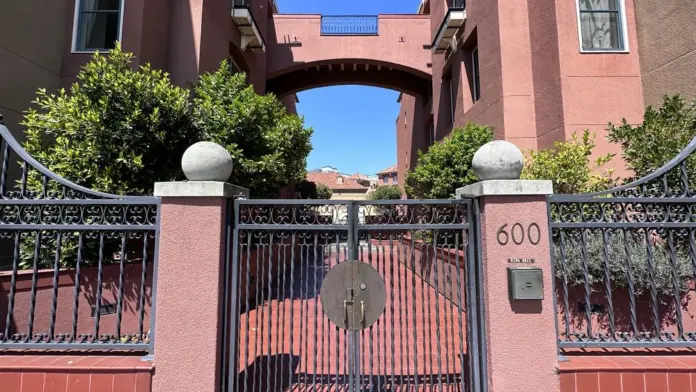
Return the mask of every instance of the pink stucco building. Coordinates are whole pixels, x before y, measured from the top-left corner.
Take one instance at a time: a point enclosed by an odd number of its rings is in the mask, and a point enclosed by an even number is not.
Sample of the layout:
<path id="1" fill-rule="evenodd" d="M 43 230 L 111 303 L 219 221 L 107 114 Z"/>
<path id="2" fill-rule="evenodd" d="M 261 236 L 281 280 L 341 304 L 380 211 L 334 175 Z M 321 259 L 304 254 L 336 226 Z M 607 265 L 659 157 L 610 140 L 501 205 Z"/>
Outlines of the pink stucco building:
<path id="1" fill-rule="evenodd" d="M 400 90 L 400 113 L 396 121 L 398 179 L 416 164 L 417 152 L 448 135 L 452 128 L 473 121 L 495 127 L 496 137 L 511 140 L 524 149 L 545 148 L 585 128 L 599 133 L 597 153 L 619 152 L 602 138 L 607 122 L 640 122 L 645 104 L 657 104 L 663 94 L 696 95 L 693 68 L 696 64 L 693 48 L 696 37 L 684 15 L 696 15 L 696 4 L 671 1 L 659 3 L 660 23 L 669 30 L 655 28 L 657 1 L 613 0 L 497 0 L 491 1 L 425 0 L 409 15 L 348 16 L 295 15 L 280 13 L 274 0 L 52 0 L 3 1 L 0 10 L 3 20 L 0 29 L 0 110 L 9 128 L 19 133 L 21 117 L 40 87 L 54 90 L 71 85 L 79 69 L 95 50 L 109 49 L 116 39 L 137 56 L 138 64 L 151 63 L 154 67 L 166 70 L 177 85 L 189 85 L 200 73 L 215 70 L 224 59 L 234 68 L 245 72 L 259 93 L 275 92 L 291 112 L 295 112 L 296 92 L 317 87 L 341 84 L 362 84 Z"/>

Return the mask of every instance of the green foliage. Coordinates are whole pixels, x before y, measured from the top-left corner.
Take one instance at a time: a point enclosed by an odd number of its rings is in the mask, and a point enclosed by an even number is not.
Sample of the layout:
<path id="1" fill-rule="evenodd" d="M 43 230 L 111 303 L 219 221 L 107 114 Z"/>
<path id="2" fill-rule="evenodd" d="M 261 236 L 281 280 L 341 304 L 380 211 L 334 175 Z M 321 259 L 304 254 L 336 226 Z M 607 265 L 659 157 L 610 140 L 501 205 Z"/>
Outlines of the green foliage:
<path id="1" fill-rule="evenodd" d="M 304 180 L 306 175 L 306 158 L 311 150 L 310 138 L 313 132 L 311 128 L 304 128 L 303 119 L 295 115 L 288 114 L 281 102 L 273 95 L 257 95 L 252 86 L 246 84 L 246 75 L 242 73 L 232 74 L 228 66 L 224 62 L 217 71 L 211 74 L 202 75 L 194 91 L 192 118 L 194 125 L 203 140 L 210 140 L 223 146 L 231 153 L 235 166 L 230 182 L 248 187 L 253 198 L 275 197 L 280 189 L 291 183 Z"/>
<path id="2" fill-rule="evenodd" d="M 180 158 L 187 147 L 198 138 L 190 122 L 187 90 L 172 85 L 166 73 L 152 69 L 147 65 L 135 69 L 131 66 L 133 54 L 121 52 L 120 44 L 107 57 L 97 53 L 78 75 L 79 82 L 72 85 L 70 95 L 63 89 L 53 96 L 42 89 L 34 102 L 39 108 L 28 110 L 22 123 L 27 129 L 24 147 L 33 157 L 56 173 L 90 189 L 119 194 L 142 195 L 151 193 L 154 182 L 175 180 L 180 176 Z M 41 186 L 41 177 L 34 173 L 29 179 L 28 189 L 39 190 Z"/>
<path id="3" fill-rule="evenodd" d="M 398 185 L 384 185 L 378 187 L 368 194 L 368 200 L 397 200 L 401 199 L 402 194 L 401 190 Z"/>
<path id="4" fill-rule="evenodd" d="M 51 171 L 93 190 L 117 194 L 140 195 L 150 194 L 155 182 L 181 179 L 180 159 L 187 147 L 200 140 L 215 141 L 229 150 L 235 162 L 235 170 L 230 181 L 249 188 L 253 197 L 271 197 L 288 184 L 305 179 L 306 156 L 311 150 L 310 137 L 313 130 L 304 128 L 303 119 L 288 113 L 276 97 L 269 95 L 261 96 L 245 83 L 245 74 L 232 75 L 226 65 L 215 73 L 203 75 L 193 92 L 173 85 L 167 74 L 150 66 L 132 67 L 133 55 L 122 51 L 118 43 L 108 56 L 96 53 L 90 62 L 83 67 L 69 93 L 62 89 L 55 95 L 40 89 L 35 102 L 37 108 L 28 110 L 22 123 L 27 129 L 24 148 Z M 77 251 L 77 234 L 66 232 L 61 241 L 60 264 L 64 267 L 74 264 Z M 39 254 L 39 267 L 52 266 L 57 248 L 55 233 L 44 233 Z M 85 237 L 82 256 L 86 265 L 97 260 L 98 239 Z M 33 263 L 35 240 L 22 236 L 21 249 L 23 267 Z M 30 171 L 27 181 L 27 192 L 41 193 L 43 178 L 38 172 Z M 104 256 L 109 258 L 120 248 L 120 238 L 105 238 Z M 58 185 L 50 181 L 48 192 L 57 192 Z"/>
<path id="5" fill-rule="evenodd" d="M 628 269 L 626 260 L 626 239 L 631 257 L 631 270 L 635 293 L 639 295 L 650 291 L 649 257 L 652 257 L 654 283 L 657 295 L 669 295 L 673 294 L 672 266 L 667 247 L 662 240 L 655 236 L 650 239 L 650 248 L 652 255 L 648 256 L 648 244 L 644 236 L 637 233 L 627 233 L 626 237 L 619 233 L 607 233 L 606 247 L 601 232 L 596 231 L 586 234 L 585 239 L 588 268 L 589 282 L 592 289 L 598 289 L 597 285 L 603 288 L 605 273 L 605 247 L 607 252 L 612 288 L 628 288 Z M 577 286 L 584 287 L 584 265 L 582 247 L 582 241 L 579 232 L 574 232 L 572 236 L 566 235 L 563 242 L 563 250 L 565 254 L 565 263 L 562 263 L 560 238 L 554 238 L 554 255 L 556 276 L 562 279 L 564 270 L 570 286 Z M 683 292 L 688 289 L 688 285 L 692 278 L 691 262 L 688 250 L 678 249 L 676 255 L 678 290 Z"/>
<path id="6" fill-rule="evenodd" d="M 318 197 L 317 184 L 311 181 L 305 180 L 295 183 L 295 192 L 298 193 L 301 199 L 317 199 Z"/>
<path id="7" fill-rule="evenodd" d="M 522 179 L 539 180 L 552 180 L 554 193 L 561 194 L 580 194 L 596 192 L 608 189 L 617 184 L 612 177 L 612 168 L 600 173 L 600 168 L 614 158 L 612 154 L 603 155 L 591 162 L 592 151 L 595 146 L 595 135 L 591 135 L 589 131 L 585 130 L 580 140 L 575 133 L 570 140 L 562 142 L 556 142 L 554 148 L 530 152 L 522 173 Z"/>
<path id="8" fill-rule="evenodd" d="M 411 197 L 426 199 L 441 199 L 453 197 L 457 188 L 476 182 L 476 178 L 471 167 L 471 162 L 474 154 L 482 145 L 493 140 L 493 133 L 492 128 L 472 123 L 468 123 L 465 127 L 455 128 L 450 136 L 446 137 L 440 142 L 432 145 L 425 154 L 419 151 L 417 166 L 407 174 L 405 186 L 407 194 Z"/>
<path id="9" fill-rule="evenodd" d="M 646 110 L 643 123 L 637 126 L 629 125 L 625 119 L 619 127 L 610 123 L 608 139 L 612 142 L 620 144 L 622 148 L 622 155 L 629 169 L 639 178 L 651 174 L 681 152 L 685 147 L 696 135 L 696 101 L 687 102 L 678 95 L 670 97 L 665 96 L 662 106 L 658 109 L 649 106 Z M 674 170 L 668 178 L 670 186 L 681 186 L 678 170 Z M 692 173 L 696 172 L 696 156 L 692 155 L 686 160 L 687 172 Z"/>
<path id="10" fill-rule="evenodd" d="M 327 185 L 323 184 L 317 184 L 317 199 L 327 199 L 325 200 L 331 199 L 333 193 L 332 191 Z"/>

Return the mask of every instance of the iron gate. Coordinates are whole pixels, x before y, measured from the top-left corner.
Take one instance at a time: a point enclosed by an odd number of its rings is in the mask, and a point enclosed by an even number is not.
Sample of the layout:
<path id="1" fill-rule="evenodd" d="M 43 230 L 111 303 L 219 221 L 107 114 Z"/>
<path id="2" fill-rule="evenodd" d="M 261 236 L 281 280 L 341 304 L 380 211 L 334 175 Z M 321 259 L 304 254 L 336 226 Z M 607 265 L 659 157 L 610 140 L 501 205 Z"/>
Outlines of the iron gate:
<path id="1" fill-rule="evenodd" d="M 314 200 L 235 200 L 232 218 L 229 295 L 229 351 L 226 386 L 231 391 L 282 391 L 297 388 L 340 390 L 400 390 L 485 391 L 485 367 L 485 348 L 482 344 L 482 300 L 476 258 L 475 201 L 461 200 L 342 201 Z M 355 282 L 355 290 L 368 290 L 359 297 L 363 321 L 367 313 L 374 323 L 341 330 L 335 323 L 348 325 L 349 309 L 358 295 L 347 281 L 328 277 L 335 271 L 344 270 L 348 262 L 369 264 L 359 276 L 369 272 L 371 283 Z M 325 296 L 347 291 L 346 299 L 320 300 L 320 291 Z M 332 313 L 346 315 L 345 323 L 337 322 Z M 322 308 L 322 302 L 338 304 Z"/>

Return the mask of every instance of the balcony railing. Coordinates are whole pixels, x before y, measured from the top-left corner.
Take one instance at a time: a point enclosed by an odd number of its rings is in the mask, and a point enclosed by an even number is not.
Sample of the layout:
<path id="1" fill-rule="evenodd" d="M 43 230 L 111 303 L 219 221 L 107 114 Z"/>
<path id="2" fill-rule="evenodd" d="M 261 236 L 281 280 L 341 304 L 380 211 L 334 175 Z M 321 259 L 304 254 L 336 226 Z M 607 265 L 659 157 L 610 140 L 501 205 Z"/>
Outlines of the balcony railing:
<path id="1" fill-rule="evenodd" d="M 322 16 L 321 21 L 321 35 L 334 36 L 370 36 L 379 35 L 379 16 Z"/>

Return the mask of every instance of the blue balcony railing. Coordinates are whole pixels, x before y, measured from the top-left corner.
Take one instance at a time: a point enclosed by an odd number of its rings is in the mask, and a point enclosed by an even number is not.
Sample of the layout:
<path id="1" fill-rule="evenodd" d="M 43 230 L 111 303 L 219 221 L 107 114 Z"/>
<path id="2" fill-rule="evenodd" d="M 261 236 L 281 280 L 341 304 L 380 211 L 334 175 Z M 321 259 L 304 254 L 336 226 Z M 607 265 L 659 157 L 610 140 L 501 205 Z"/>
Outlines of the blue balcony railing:
<path id="1" fill-rule="evenodd" d="M 379 35 L 379 20 L 378 16 L 322 16 L 321 21 L 321 35 L 334 36 L 366 36 Z"/>

